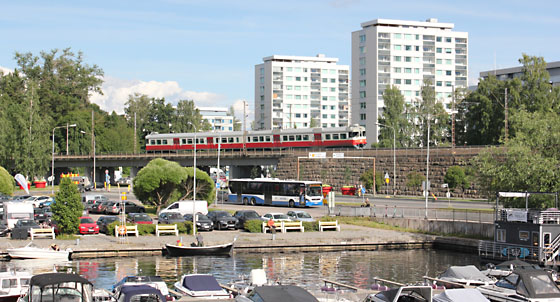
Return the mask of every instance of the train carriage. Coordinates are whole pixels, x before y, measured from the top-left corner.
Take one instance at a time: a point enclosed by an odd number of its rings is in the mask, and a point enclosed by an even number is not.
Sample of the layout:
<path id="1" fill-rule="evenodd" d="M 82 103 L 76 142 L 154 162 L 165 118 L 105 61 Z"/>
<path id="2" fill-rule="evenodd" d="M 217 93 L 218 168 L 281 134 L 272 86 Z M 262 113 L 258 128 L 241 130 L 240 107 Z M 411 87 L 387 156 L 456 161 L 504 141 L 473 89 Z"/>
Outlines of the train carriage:
<path id="1" fill-rule="evenodd" d="M 223 132 L 219 133 L 215 132 L 204 132 L 194 133 L 169 133 L 165 134 L 153 133 L 146 136 L 146 151 L 151 152 L 160 152 L 167 151 L 172 152 L 182 150 L 193 150 L 196 138 L 196 149 L 232 149 L 236 150 L 249 149 L 269 149 L 323 147 L 350 147 L 361 148 L 366 144 L 365 129 L 361 126 L 354 125 L 348 127 L 326 128 L 281 129 L 269 130 L 249 131 L 244 133 L 243 131 Z"/>

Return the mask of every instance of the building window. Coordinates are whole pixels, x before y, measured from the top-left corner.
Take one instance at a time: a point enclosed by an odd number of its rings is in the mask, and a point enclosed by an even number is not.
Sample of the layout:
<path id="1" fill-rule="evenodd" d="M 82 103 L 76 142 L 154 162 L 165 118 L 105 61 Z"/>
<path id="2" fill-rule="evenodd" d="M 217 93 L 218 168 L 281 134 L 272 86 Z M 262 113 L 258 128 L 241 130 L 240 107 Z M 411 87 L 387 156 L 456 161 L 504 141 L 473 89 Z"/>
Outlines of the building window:
<path id="1" fill-rule="evenodd" d="M 360 46 L 359 49 L 360 53 L 362 54 L 366 53 L 366 49 L 365 46 Z"/>
<path id="2" fill-rule="evenodd" d="M 451 43 L 452 42 L 452 38 L 450 37 L 446 37 L 445 40 L 446 42 Z"/>
<path id="3" fill-rule="evenodd" d="M 286 77 L 286 81 L 292 81 L 293 79 L 293 77 L 291 76 L 286 76 L 285 79 Z"/>
<path id="4" fill-rule="evenodd" d="M 365 98 L 366 96 L 366 91 L 360 91 L 360 98 Z"/>
<path id="5" fill-rule="evenodd" d="M 412 57 L 407 57 L 409 56 L 405 57 L 405 62 L 412 62 Z"/>
<path id="6" fill-rule="evenodd" d="M 401 56 L 394 56 L 394 61 L 399 62 L 401 61 Z"/>
<path id="7" fill-rule="evenodd" d="M 360 87 L 365 87 L 366 85 L 366 80 L 360 80 Z"/>
<path id="8" fill-rule="evenodd" d="M 442 72 L 444 71 L 440 70 L 436 70 L 436 75 L 442 75 L 443 73 Z"/>
<path id="9" fill-rule="evenodd" d="M 360 120 L 366 120 L 366 114 L 365 113 L 361 113 L 360 116 Z"/>
<path id="10" fill-rule="evenodd" d="M 297 81 L 301 81 L 301 77 L 295 77 L 296 82 Z"/>
<path id="11" fill-rule="evenodd" d="M 394 79 L 394 84 L 399 85 L 401 84 L 401 79 Z"/>
<path id="12" fill-rule="evenodd" d="M 450 48 L 445 48 L 445 52 L 448 54 L 451 54 L 452 53 L 452 49 Z"/>
<path id="13" fill-rule="evenodd" d="M 295 67 L 294 70 L 296 72 L 301 72 L 301 67 Z"/>
<path id="14" fill-rule="evenodd" d="M 394 70 L 395 73 L 401 73 L 401 68 L 399 67 L 395 67 Z"/>
<path id="15" fill-rule="evenodd" d="M 412 45 L 405 45 L 405 50 L 407 51 L 411 51 L 412 49 Z"/>
<path id="16" fill-rule="evenodd" d="M 442 48 L 436 48 L 436 53 L 442 53 Z"/>
<path id="17" fill-rule="evenodd" d="M 359 61 L 360 65 L 365 65 L 366 63 L 366 58 L 364 57 L 360 58 Z"/>
<path id="18" fill-rule="evenodd" d="M 420 69 L 418 68 L 414 68 L 414 72 L 415 74 L 419 74 L 420 73 Z"/>
<path id="19" fill-rule="evenodd" d="M 365 102 L 361 102 L 360 104 L 360 108 L 362 109 L 366 109 L 366 103 Z"/>
<path id="20" fill-rule="evenodd" d="M 402 35 L 399 33 L 394 33 L 393 36 L 395 39 L 401 39 Z"/>
<path id="21" fill-rule="evenodd" d="M 412 69 L 410 68 L 404 68 L 404 73 L 406 73 L 410 74 L 412 71 Z"/>
<path id="22" fill-rule="evenodd" d="M 408 40 L 412 40 L 413 39 L 413 35 L 411 34 L 405 34 L 405 39 Z"/>
<path id="23" fill-rule="evenodd" d="M 447 65 L 451 65 L 452 63 L 452 59 L 446 59 L 446 63 Z"/>
<path id="24" fill-rule="evenodd" d="M 420 51 L 420 47 L 418 46 L 414 46 L 415 50 L 416 51 Z"/>
<path id="25" fill-rule="evenodd" d="M 451 76 L 452 75 L 452 71 L 450 70 L 446 70 L 446 74 L 447 76 Z"/>
<path id="26" fill-rule="evenodd" d="M 362 68 L 361 70 L 360 68 L 360 75 L 362 76 L 366 75 L 366 69 Z"/>
<path id="27" fill-rule="evenodd" d="M 519 239 L 523 241 L 528 241 L 529 239 L 529 232 L 527 231 L 519 231 Z"/>
<path id="28" fill-rule="evenodd" d="M 411 85 L 412 81 L 411 83 L 411 79 L 405 79 L 405 85 Z"/>
<path id="29" fill-rule="evenodd" d="M 450 81 L 446 81 L 445 83 L 446 87 L 451 87 L 452 86 L 452 82 Z"/>
<path id="30" fill-rule="evenodd" d="M 436 59 L 436 64 L 442 64 L 442 59 Z"/>
<path id="31" fill-rule="evenodd" d="M 442 37 L 438 36 L 437 38 L 436 36 L 436 41 L 438 42 L 442 42 Z"/>
<path id="32" fill-rule="evenodd" d="M 285 86 L 286 90 L 293 90 L 293 86 L 291 85 L 287 85 Z"/>
<path id="33" fill-rule="evenodd" d="M 327 114 L 323 114 L 322 117 L 323 119 L 327 119 L 328 115 Z"/>
<path id="34" fill-rule="evenodd" d="M 394 45 L 394 50 L 401 50 L 401 45 Z"/>
<path id="35" fill-rule="evenodd" d="M 415 79 L 414 81 L 415 85 L 420 85 L 420 80 L 419 79 Z"/>
<path id="36" fill-rule="evenodd" d="M 359 36 L 360 42 L 365 42 L 366 40 L 366 36 L 365 35 L 361 35 Z"/>
<path id="37" fill-rule="evenodd" d="M 336 88 L 335 87 L 331 87 L 330 90 L 332 92 L 336 92 Z"/>
<path id="38" fill-rule="evenodd" d="M 442 85 L 442 81 L 436 81 L 436 86 L 441 87 Z"/>
<path id="39" fill-rule="evenodd" d="M 336 79 L 335 78 L 331 78 L 333 79 L 330 79 L 331 84 L 332 83 L 336 83 Z"/>

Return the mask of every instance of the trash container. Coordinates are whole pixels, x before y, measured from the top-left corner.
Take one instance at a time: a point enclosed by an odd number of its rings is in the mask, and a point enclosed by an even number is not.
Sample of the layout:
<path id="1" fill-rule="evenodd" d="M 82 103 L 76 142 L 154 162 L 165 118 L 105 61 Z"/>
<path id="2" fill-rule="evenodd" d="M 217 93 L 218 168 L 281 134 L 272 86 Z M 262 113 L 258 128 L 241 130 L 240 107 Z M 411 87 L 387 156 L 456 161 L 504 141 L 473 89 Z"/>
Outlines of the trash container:
<path id="1" fill-rule="evenodd" d="M 11 238 L 14 239 L 22 240 L 26 240 L 28 236 L 28 232 L 27 228 L 13 228 L 11 232 Z"/>

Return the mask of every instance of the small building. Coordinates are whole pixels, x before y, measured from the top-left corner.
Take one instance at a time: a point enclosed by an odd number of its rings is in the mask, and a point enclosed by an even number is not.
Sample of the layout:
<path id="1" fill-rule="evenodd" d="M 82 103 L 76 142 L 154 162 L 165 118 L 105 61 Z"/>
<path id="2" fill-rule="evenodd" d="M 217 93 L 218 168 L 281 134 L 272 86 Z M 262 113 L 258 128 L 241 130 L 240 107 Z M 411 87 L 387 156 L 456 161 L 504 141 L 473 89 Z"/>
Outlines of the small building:
<path id="1" fill-rule="evenodd" d="M 197 107 L 203 119 L 206 119 L 212 126 L 212 131 L 234 131 L 234 117 L 229 115 L 228 114 L 228 108 L 222 107 Z"/>
<path id="2" fill-rule="evenodd" d="M 521 77 L 523 73 L 523 67 L 521 66 L 499 69 L 480 72 L 480 78 L 486 79 L 491 75 L 495 75 L 497 79 L 502 80 L 506 80 Z M 556 86 L 560 86 L 560 61 L 556 61 L 547 63 L 546 68 L 550 76 L 550 81 L 551 85 Z"/>

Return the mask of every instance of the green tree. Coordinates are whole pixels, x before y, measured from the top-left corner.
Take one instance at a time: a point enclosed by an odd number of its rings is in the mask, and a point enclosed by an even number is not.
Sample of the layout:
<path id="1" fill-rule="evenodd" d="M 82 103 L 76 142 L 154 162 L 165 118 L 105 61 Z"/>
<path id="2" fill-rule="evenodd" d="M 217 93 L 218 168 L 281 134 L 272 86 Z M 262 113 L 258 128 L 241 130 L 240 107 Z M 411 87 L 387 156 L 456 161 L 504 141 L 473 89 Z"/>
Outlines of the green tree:
<path id="1" fill-rule="evenodd" d="M 12 195 L 14 188 L 15 183 L 14 178 L 10 175 L 6 169 L 0 166 L 0 193 L 7 195 Z"/>
<path id="2" fill-rule="evenodd" d="M 196 171 L 196 200 L 206 200 L 210 205 L 214 201 L 215 195 L 215 186 L 214 182 L 210 176 L 205 172 L 197 168 Z M 192 167 L 186 167 L 182 169 L 184 169 L 186 176 L 180 184 L 179 183 L 178 189 L 181 196 L 179 199 L 182 200 L 193 200 L 193 194 L 194 176 Z"/>
<path id="3" fill-rule="evenodd" d="M 126 118 L 130 127 L 134 129 L 134 124 L 136 120 L 136 130 L 137 144 L 138 150 L 145 148 L 145 144 L 144 137 L 145 137 L 144 130 L 148 120 L 148 114 L 149 114 L 151 98 L 149 96 L 142 94 L 137 93 L 128 96 L 128 100 L 125 104 L 125 112 Z"/>
<path id="4" fill-rule="evenodd" d="M 373 169 L 370 169 L 360 175 L 360 180 L 363 184 L 367 190 L 371 190 L 373 187 Z M 378 192 L 379 190 L 383 185 L 383 177 L 382 172 L 376 171 L 375 178 L 375 191 Z"/>
<path id="5" fill-rule="evenodd" d="M 310 119 L 309 128 L 315 128 L 320 126 L 318 120 L 316 118 L 312 118 Z"/>
<path id="6" fill-rule="evenodd" d="M 133 182 L 133 190 L 135 195 L 142 203 L 156 206 L 156 212 L 159 212 L 160 208 L 173 201 L 177 200 L 177 194 L 174 194 L 179 186 L 187 177 L 186 172 L 178 163 L 159 158 L 151 161 L 143 168 L 139 171 Z"/>
<path id="7" fill-rule="evenodd" d="M 242 126 L 240 120 L 236 118 L 235 113 L 234 107 L 232 106 L 230 106 L 228 111 L 228 115 L 233 117 L 233 127 L 234 131 L 240 131 L 242 130 Z"/>
<path id="8" fill-rule="evenodd" d="M 459 166 L 452 166 L 447 169 L 446 175 L 444 177 L 444 182 L 448 184 L 449 188 L 454 189 L 459 187 L 464 189 L 467 185 L 468 187 L 467 177 L 463 168 Z"/>
<path id="9" fill-rule="evenodd" d="M 416 144 L 419 146 L 426 146 L 428 130 L 429 127 L 430 131 L 430 143 L 437 145 L 449 140 L 449 118 L 442 103 L 436 99 L 435 90 L 430 80 L 425 80 L 421 92 L 421 97 L 416 104 L 414 111 L 414 114 L 417 118 L 417 131 L 419 134 L 416 138 Z M 429 122 L 430 127 L 427 126 Z"/>
<path id="10" fill-rule="evenodd" d="M 421 187 L 422 183 L 425 179 L 425 175 L 419 172 L 414 171 L 407 174 L 407 179 L 406 186 L 413 188 L 417 188 Z"/>
<path id="11" fill-rule="evenodd" d="M 382 116 L 379 120 L 380 123 L 389 127 L 380 126 L 379 147 L 393 147 L 393 129 L 396 131 L 395 136 L 395 142 L 396 148 L 408 147 L 412 147 L 412 127 L 405 113 L 410 109 L 406 103 L 404 98 L 397 86 L 392 86 L 384 90 L 383 95 L 384 105 L 385 105 Z"/>
<path id="12" fill-rule="evenodd" d="M 523 65 L 521 78 L 522 88 L 520 92 L 520 105 L 529 112 L 542 111 L 549 111 L 557 105 L 558 99 L 553 91 L 550 79 L 550 75 L 547 69 L 547 65 L 543 57 L 530 56 L 526 54 L 522 54 L 522 58 L 518 61 Z"/>
<path id="13" fill-rule="evenodd" d="M 79 225 L 79 218 L 82 214 L 83 210 L 83 206 L 81 202 L 81 197 L 76 184 L 73 183 L 70 178 L 62 178 L 59 189 L 55 196 L 56 202 L 51 205 L 52 212 L 53 214 L 52 219 L 57 222 L 58 230 L 63 234 L 72 234 L 77 233 Z"/>
<path id="14" fill-rule="evenodd" d="M 172 127 L 173 132 L 183 133 L 188 132 L 193 132 L 192 124 L 195 125 L 197 130 L 202 131 L 207 131 L 211 130 L 211 125 L 204 119 L 202 117 L 198 108 L 197 109 L 195 105 L 193 100 L 180 100 L 177 105 L 177 107 Z"/>

